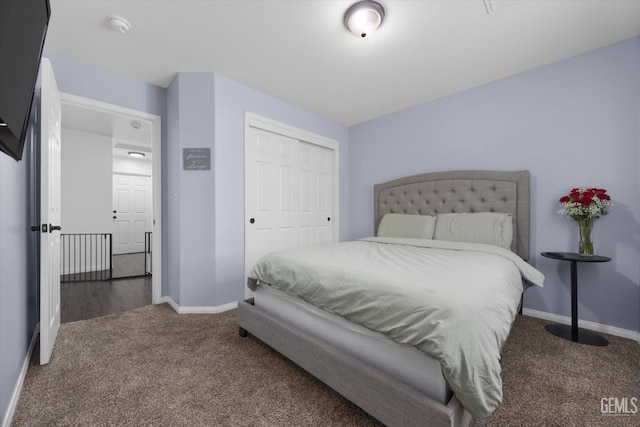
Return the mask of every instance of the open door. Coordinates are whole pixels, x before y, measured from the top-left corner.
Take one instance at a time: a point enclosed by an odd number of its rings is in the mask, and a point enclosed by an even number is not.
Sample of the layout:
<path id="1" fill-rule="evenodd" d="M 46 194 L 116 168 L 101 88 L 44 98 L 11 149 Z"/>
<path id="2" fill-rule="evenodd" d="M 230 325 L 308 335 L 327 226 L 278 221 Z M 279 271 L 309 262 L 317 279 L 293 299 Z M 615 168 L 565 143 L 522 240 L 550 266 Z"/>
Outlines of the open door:
<path id="1" fill-rule="evenodd" d="M 41 101 L 40 182 L 40 220 L 41 224 L 40 267 L 40 364 L 47 364 L 50 359 L 60 324 L 60 250 L 61 216 L 60 212 L 61 156 L 61 105 L 60 94 L 55 79 L 52 67 L 48 59 L 43 58 L 40 66 L 41 80 Z"/>

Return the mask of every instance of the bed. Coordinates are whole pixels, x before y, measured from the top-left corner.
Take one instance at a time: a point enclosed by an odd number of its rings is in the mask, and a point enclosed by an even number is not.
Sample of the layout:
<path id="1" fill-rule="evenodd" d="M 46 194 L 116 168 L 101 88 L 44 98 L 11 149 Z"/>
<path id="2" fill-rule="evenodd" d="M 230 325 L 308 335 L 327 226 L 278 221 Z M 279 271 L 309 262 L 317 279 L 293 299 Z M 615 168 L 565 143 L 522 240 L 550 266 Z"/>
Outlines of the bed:
<path id="1" fill-rule="evenodd" d="M 470 380 L 451 377 L 448 365 L 449 356 L 434 355 L 426 340 L 419 337 L 412 343 L 414 332 L 401 332 L 390 338 L 399 329 L 393 326 L 381 333 L 356 313 L 348 313 L 347 319 L 334 309 L 322 309 L 322 302 L 310 304 L 306 294 L 292 295 L 289 289 L 275 289 L 270 285 L 278 280 L 266 275 L 274 268 L 257 265 L 253 272 L 266 280 L 252 279 L 250 284 L 255 293 L 254 299 L 238 302 L 238 320 L 241 336 L 250 333 L 279 352 L 385 424 L 403 426 L 415 425 L 464 426 L 469 424 L 472 415 L 461 403 L 462 399 L 468 408 L 474 406 L 459 385 Z M 492 212 L 508 215 L 513 229 L 506 249 L 494 249 L 509 253 L 499 256 L 480 254 L 477 263 L 482 264 L 489 259 L 498 258 L 504 263 L 503 256 L 511 256 L 523 265 L 523 269 L 532 268 L 523 262 L 529 255 L 529 173 L 525 171 L 450 171 L 425 174 L 403 178 L 374 186 L 374 236 L 381 231 L 381 223 L 394 215 L 422 218 L 431 215 L 441 215 Z M 398 257 L 391 263 L 402 264 L 404 259 L 414 256 L 413 251 L 425 251 L 420 239 L 388 239 L 378 237 L 339 245 L 340 251 L 362 250 L 366 246 L 365 259 L 380 256 L 380 264 L 387 257 Z M 510 287 L 508 301 L 494 311 L 512 322 L 523 289 L 519 273 L 520 288 Z M 467 254 L 476 248 L 447 247 L 450 243 L 428 242 L 437 246 L 425 250 Z M 366 278 L 367 286 L 375 287 L 376 275 Z M 342 283 L 342 275 L 326 279 L 332 283 Z M 327 296 L 336 296 L 341 286 L 327 291 Z M 317 253 L 306 250 L 295 254 L 309 253 L 309 259 L 317 257 Z M 488 396 L 495 400 L 501 398 L 501 388 L 496 396 Z M 342 255 L 327 262 L 333 266 Z M 455 266 L 447 269 L 446 275 L 456 270 Z M 297 272 L 291 276 L 300 279 L 301 273 Z M 401 305 L 412 304 L 410 298 Z M 475 408 L 470 412 L 485 413 Z M 506 339 L 507 329 L 499 345 Z M 387 311 L 395 314 L 396 307 Z M 384 276 L 384 270 L 375 274 Z M 354 269 L 358 261 L 351 262 Z M 445 312 L 455 311 L 448 307 Z"/>

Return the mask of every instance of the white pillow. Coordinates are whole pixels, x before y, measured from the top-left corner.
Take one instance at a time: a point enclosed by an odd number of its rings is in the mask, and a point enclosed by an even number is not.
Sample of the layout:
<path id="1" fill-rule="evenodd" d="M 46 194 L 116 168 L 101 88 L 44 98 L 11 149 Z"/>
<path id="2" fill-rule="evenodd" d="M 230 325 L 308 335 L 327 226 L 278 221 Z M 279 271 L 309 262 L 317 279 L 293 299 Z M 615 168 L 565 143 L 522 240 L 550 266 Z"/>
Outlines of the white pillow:
<path id="1" fill-rule="evenodd" d="M 490 244 L 501 247 L 506 249 L 510 249 L 513 237 L 513 223 L 511 214 L 488 212 L 481 212 L 477 213 L 458 213 L 438 214 L 437 217 L 433 238 L 437 240 L 442 240 L 462 242 Z"/>
<path id="2" fill-rule="evenodd" d="M 405 214 L 397 214 L 389 213 L 384 215 L 379 224 L 377 236 L 382 237 L 416 238 L 423 239 L 432 239 L 436 222 L 436 216 Z"/>

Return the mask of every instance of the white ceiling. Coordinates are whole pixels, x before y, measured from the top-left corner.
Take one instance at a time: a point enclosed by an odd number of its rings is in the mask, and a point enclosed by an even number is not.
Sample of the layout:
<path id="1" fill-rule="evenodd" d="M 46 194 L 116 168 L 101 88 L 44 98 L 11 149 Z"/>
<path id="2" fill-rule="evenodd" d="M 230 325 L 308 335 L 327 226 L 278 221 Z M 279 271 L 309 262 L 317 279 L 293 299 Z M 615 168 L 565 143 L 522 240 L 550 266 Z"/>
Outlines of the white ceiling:
<path id="1" fill-rule="evenodd" d="M 493 0 L 495 12 L 488 14 L 483 0 L 379 0 L 386 9 L 386 19 L 378 31 L 365 39 L 357 39 L 343 27 L 343 12 L 356 0 L 128 0 L 51 0 L 52 16 L 45 46 L 49 50 L 164 87 L 170 83 L 176 72 L 214 72 L 343 124 L 352 125 L 633 37 L 640 35 L 640 1 L 596 0 Z M 107 26 L 106 18 L 114 13 L 131 21 L 132 29 L 126 34 L 116 33 Z"/>
<path id="2" fill-rule="evenodd" d="M 95 134 L 111 138 L 113 149 L 113 155 L 119 157 L 128 157 L 128 152 L 133 151 L 145 153 L 145 160 L 152 159 L 153 126 L 151 122 L 137 118 L 82 106 L 62 102 L 62 128 Z"/>

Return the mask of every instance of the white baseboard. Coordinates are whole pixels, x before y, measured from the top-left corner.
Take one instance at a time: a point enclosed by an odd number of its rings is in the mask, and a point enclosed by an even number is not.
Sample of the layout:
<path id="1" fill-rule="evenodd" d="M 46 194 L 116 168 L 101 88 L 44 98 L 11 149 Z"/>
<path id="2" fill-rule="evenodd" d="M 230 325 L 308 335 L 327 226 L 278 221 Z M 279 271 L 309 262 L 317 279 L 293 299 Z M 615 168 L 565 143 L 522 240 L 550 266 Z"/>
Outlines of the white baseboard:
<path id="1" fill-rule="evenodd" d="M 26 355 L 15 387 L 8 407 L 2 423 L 2 427 L 10 427 L 20 396 L 27 373 L 34 347 L 39 333 L 40 326 L 38 322 L 35 329 Z"/>
<path id="2" fill-rule="evenodd" d="M 582 328 L 625 338 L 631 339 L 637 341 L 640 345 L 640 332 L 616 327 L 579 319 L 579 327 Z M 571 325 L 571 318 L 567 316 L 563 316 L 555 314 L 532 309 L 524 308 L 522 314 L 532 317 L 543 319 L 562 324 Z"/>
<path id="3" fill-rule="evenodd" d="M 210 307 L 205 306 L 203 307 L 199 306 L 195 307 L 185 307 L 181 306 L 174 301 L 171 297 L 167 296 L 163 296 L 161 299 L 161 303 L 167 303 L 179 314 L 215 314 L 220 313 L 231 310 L 237 308 L 237 301 L 226 304 L 219 306 Z"/>
<path id="4" fill-rule="evenodd" d="M 230 310 L 237 308 L 237 302 L 232 302 L 221 306 L 207 307 L 183 307 L 179 305 L 169 296 L 165 296 L 161 298 L 161 303 L 167 303 L 179 314 L 215 314 Z M 579 320 L 579 326 L 582 328 L 634 340 L 640 344 L 640 332 L 602 324 L 584 320 Z M 571 318 L 569 317 L 527 308 L 523 308 L 523 314 L 525 315 L 567 325 L 571 325 Z"/>

